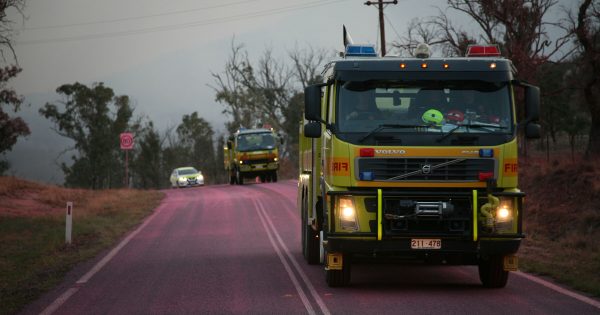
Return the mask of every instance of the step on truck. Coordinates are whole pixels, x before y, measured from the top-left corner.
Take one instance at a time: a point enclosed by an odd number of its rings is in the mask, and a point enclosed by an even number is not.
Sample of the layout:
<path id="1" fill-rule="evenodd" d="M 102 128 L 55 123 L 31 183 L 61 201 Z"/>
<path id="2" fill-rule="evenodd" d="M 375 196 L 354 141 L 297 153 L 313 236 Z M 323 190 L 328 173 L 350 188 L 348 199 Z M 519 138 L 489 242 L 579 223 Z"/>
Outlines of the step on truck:
<path id="1" fill-rule="evenodd" d="M 327 285 L 334 287 L 350 284 L 352 262 L 422 263 L 426 264 L 477 265 L 481 282 L 486 287 L 505 287 L 510 271 L 516 270 L 518 265 L 516 254 L 523 238 L 524 193 L 518 187 L 518 132 L 530 138 L 539 138 L 539 88 L 516 79 L 511 61 L 501 57 L 497 46 L 470 46 L 466 57 L 446 58 L 430 58 L 426 44 L 419 47 L 415 58 L 378 57 L 373 46 L 349 44 L 342 57 L 327 64 L 323 72 L 324 82 L 306 88 L 304 116 L 300 130 L 298 205 L 301 214 L 302 252 L 309 264 L 324 264 Z M 517 120 L 517 111 L 525 118 Z"/>
<path id="2" fill-rule="evenodd" d="M 253 179 L 258 177 L 262 183 L 269 182 L 277 182 L 278 178 L 279 160 L 279 152 L 278 147 L 282 142 L 281 137 L 271 128 L 261 128 L 257 129 L 240 129 L 228 138 L 224 150 L 224 167 L 229 176 L 229 183 L 232 185 L 236 184 L 240 185 L 244 185 L 244 179 Z"/>

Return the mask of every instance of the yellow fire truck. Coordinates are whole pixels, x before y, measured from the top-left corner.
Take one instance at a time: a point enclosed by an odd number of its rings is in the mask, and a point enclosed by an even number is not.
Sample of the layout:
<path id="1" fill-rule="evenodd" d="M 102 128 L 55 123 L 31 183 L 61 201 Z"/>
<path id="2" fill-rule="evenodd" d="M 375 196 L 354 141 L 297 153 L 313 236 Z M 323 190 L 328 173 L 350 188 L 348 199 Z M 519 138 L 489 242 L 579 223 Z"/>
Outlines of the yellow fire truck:
<path id="1" fill-rule="evenodd" d="M 510 271 L 518 269 L 517 252 L 523 237 L 524 193 L 518 189 L 518 131 L 523 130 L 527 138 L 539 138 L 539 88 L 517 80 L 511 61 L 501 57 L 497 46 L 470 46 L 466 57 L 448 58 L 429 58 L 428 46 L 419 46 L 414 58 L 378 57 L 373 46 L 349 44 L 343 57 L 325 65 L 323 83 L 305 88 L 305 111 L 301 129 L 298 195 L 298 207 L 301 213 L 303 254 L 309 264 L 324 264 L 328 286 L 343 286 L 350 283 L 352 262 L 385 260 L 395 262 L 460 265 L 478 265 L 481 282 L 485 287 L 505 287 Z M 524 118 L 517 121 L 517 101 L 519 94 L 524 100 Z"/>
<path id="2" fill-rule="evenodd" d="M 224 166 L 229 175 L 231 185 L 235 184 L 244 185 L 244 178 L 254 178 L 259 177 L 261 182 L 277 182 L 278 177 L 277 172 L 279 168 L 279 155 L 278 146 L 281 141 L 279 136 L 270 128 L 261 128 L 257 129 L 241 129 L 228 138 L 224 152 Z"/>

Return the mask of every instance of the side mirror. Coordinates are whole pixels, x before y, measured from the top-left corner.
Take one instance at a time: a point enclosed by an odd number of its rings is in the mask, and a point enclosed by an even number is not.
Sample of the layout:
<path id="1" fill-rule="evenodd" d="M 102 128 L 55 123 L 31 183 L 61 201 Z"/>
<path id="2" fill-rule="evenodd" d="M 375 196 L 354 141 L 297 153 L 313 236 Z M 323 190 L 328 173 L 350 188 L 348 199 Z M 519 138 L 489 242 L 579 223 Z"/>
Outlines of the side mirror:
<path id="1" fill-rule="evenodd" d="M 539 139 L 541 136 L 541 127 L 539 124 L 535 123 L 528 123 L 526 126 L 525 132 L 525 136 L 530 139 Z"/>
<path id="2" fill-rule="evenodd" d="M 525 90 L 525 100 L 526 120 L 529 121 L 534 121 L 534 122 L 539 120 L 540 108 L 540 89 L 535 86 L 527 86 Z"/>
<path id="3" fill-rule="evenodd" d="M 313 85 L 306 87 L 304 91 L 305 95 L 305 119 L 312 121 L 321 121 L 321 85 Z"/>
<path id="4" fill-rule="evenodd" d="M 320 138 L 321 136 L 321 123 L 319 122 L 311 121 L 313 122 L 309 122 L 304 125 L 304 135 L 308 138 Z"/>

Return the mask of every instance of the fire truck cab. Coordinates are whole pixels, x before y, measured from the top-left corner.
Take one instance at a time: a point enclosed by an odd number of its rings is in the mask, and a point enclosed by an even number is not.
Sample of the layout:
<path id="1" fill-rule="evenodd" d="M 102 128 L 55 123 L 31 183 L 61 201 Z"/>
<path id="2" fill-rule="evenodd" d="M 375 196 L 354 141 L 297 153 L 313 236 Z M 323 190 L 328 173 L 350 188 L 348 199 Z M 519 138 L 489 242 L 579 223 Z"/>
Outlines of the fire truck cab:
<path id="1" fill-rule="evenodd" d="M 378 57 L 373 46 L 349 44 L 343 57 L 327 64 L 323 72 L 325 82 L 306 87 L 304 117 L 300 131 L 300 154 L 298 200 L 301 222 L 303 254 L 309 264 L 324 263 L 327 283 L 332 287 L 350 284 L 352 263 L 357 260 L 469 265 L 478 265 L 481 282 L 487 287 L 505 287 L 510 270 L 517 270 L 517 252 L 523 235 L 524 193 L 518 189 L 518 132 L 522 129 L 527 137 L 539 137 L 539 89 L 516 79 L 511 61 L 502 57 L 496 46 L 471 46 L 466 57 L 446 58 L 430 58 L 424 48 L 414 58 Z M 517 90 L 523 93 L 525 118 L 517 120 Z"/>

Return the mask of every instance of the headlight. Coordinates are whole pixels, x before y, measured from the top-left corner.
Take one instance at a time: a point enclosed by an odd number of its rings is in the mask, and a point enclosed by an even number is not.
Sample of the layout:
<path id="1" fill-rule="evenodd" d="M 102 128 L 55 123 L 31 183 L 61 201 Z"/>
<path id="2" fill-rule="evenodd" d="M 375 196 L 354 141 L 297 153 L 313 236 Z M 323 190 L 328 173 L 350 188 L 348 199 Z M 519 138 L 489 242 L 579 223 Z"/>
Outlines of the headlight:
<path id="1" fill-rule="evenodd" d="M 187 179 L 183 177 L 179 177 L 178 180 L 178 181 L 182 183 L 187 182 Z"/>
<path id="2" fill-rule="evenodd" d="M 496 216 L 496 221 L 502 222 L 503 221 L 511 220 L 512 218 L 512 213 L 511 209 L 509 209 L 507 205 L 503 205 L 497 209 Z"/>
<path id="3" fill-rule="evenodd" d="M 340 223 L 340 227 L 344 230 L 354 231 L 358 231 L 359 227 L 356 215 L 356 210 L 354 205 L 353 198 L 349 196 L 345 196 L 338 199 L 338 207 L 337 212 Z"/>
<path id="4" fill-rule="evenodd" d="M 198 181 L 202 181 L 204 179 L 203 175 L 198 175 L 197 178 Z"/>
<path id="5" fill-rule="evenodd" d="M 513 232 L 513 223 L 515 215 L 515 210 L 513 202 L 514 198 L 510 197 L 500 197 L 500 205 L 496 208 L 495 215 L 495 228 L 497 232 Z"/>

